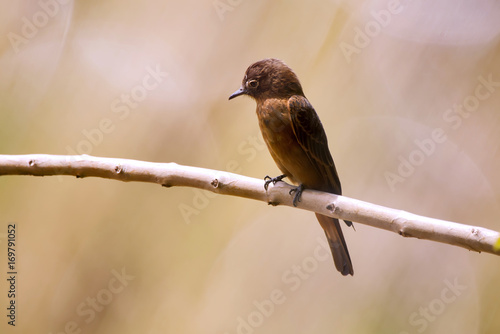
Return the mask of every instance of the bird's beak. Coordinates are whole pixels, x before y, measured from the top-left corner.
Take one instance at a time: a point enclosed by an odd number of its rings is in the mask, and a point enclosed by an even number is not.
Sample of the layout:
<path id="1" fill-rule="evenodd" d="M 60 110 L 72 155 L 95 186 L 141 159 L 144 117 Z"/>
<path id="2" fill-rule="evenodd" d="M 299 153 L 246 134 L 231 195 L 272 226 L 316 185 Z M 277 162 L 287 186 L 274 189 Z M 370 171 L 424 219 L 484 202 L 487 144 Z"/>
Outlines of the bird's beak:
<path id="1" fill-rule="evenodd" d="M 229 98 L 229 100 L 230 100 L 236 97 L 241 95 L 246 94 L 246 90 L 242 87 L 239 88 L 239 89 L 232 94 Z"/>

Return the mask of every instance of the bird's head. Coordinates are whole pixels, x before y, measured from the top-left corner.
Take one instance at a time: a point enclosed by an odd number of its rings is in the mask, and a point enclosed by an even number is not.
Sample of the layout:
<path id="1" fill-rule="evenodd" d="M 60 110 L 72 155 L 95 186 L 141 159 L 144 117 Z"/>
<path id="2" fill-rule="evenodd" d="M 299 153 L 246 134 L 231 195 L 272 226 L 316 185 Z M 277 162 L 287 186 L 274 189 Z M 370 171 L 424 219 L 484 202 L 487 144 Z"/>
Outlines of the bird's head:
<path id="1" fill-rule="evenodd" d="M 241 87 L 230 96 L 229 100 L 241 95 L 247 95 L 257 100 L 264 100 L 268 98 L 288 98 L 294 95 L 304 95 L 302 89 L 301 85 L 295 73 L 283 61 L 276 59 L 264 59 L 249 66 L 243 79 Z"/>

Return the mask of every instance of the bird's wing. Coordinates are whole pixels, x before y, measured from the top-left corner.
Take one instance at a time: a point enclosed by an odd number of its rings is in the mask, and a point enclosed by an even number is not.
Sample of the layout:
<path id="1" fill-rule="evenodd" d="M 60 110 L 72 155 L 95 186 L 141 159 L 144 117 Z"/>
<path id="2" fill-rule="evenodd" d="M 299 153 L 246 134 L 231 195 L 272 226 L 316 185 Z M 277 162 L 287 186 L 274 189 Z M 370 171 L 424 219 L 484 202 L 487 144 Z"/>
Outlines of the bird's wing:
<path id="1" fill-rule="evenodd" d="M 334 162 L 329 150 L 326 134 L 319 118 L 313 107 L 304 96 L 294 95 L 288 101 L 292 126 L 295 135 L 299 143 L 306 153 L 309 158 L 318 169 L 318 172 L 325 174 L 325 181 L 328 181 L 329 191 L 337 194 L 341 194 L 341 187 L 339 178 L 335 167 Z"/>

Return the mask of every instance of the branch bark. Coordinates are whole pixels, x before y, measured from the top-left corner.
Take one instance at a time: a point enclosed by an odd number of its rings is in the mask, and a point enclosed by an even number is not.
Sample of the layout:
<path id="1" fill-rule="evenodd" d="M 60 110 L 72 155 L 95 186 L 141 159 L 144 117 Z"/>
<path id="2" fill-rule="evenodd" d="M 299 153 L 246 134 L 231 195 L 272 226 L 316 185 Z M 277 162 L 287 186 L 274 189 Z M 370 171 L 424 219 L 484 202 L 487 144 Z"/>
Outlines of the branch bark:
<path id="1" fill-rule="evenodd" d="M 242 197 L 262 201 L 272 205 L 282 205 L 293 206 L 289 191 L 294 187 L 283 182 L 279 182 L 274 186 L 270 186 L 268 191 L 263 190 L 264 180 L 257 179 L 222 171 L 179 165 L 175 163 L 156 163 L 125 159 L 104 158 L 85 155 L 77 156 L 64 156 L 36 154 L 32 155 L 0 155 L 0 175 L 31 175 L 35 176 L 70 175 L 80 178 L 87 177 L 98 177 L 128 182 L 132 181 L 156 183 L 166 187 L 183 186 L 204 189 L 215 193 Z M 346 197 L 312 190 L 304 190 L 298 208 L 395 232 L 404 237 L 414 237 L 453 245 L 479 252 L 484 252 L 500 255 L 498 244 L 500 237 L 498 232 L 484 228 L 425 217 L 399 210 L 393 209 Z"/>

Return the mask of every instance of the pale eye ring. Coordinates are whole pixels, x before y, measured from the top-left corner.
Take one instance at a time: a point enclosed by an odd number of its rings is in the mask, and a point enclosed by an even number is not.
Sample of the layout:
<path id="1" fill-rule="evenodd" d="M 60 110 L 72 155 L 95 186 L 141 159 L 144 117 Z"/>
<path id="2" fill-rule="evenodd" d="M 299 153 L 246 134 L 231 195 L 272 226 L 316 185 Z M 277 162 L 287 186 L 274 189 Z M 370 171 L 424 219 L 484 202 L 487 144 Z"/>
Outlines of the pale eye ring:
<path id="1" fill-rule="evenodd" d="M 247 86 L 251 88 L 253 88 L 253 89 L 258 87 L 259 83 L 257 80 L 251 80 L 247 82 Z"/>

